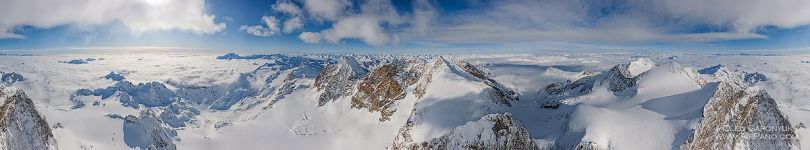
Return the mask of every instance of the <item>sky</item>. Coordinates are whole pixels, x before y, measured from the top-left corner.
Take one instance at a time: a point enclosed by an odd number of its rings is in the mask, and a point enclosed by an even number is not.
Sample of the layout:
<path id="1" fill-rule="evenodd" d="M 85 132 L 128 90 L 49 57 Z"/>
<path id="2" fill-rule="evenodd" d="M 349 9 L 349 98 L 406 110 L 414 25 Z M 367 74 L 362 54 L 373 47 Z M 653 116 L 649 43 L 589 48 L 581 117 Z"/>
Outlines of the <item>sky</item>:
<path id="1" fill-rule="evenodd" d="M 611 49 L 664 50 L 788 50 L 810 48 L 810 1 L 806 0 L 551 0 L 372 0 L 100 0 L 0 0 L 0 50 L 112 48 L 119 47 L 171 47 L 192 49 L 313 51 L 337 49 L 377 51 L 392 51 L 412 49 L 423 49 L 499 51 L 517 50 L 532 51 L 555 50 L 588 50 Z"/>

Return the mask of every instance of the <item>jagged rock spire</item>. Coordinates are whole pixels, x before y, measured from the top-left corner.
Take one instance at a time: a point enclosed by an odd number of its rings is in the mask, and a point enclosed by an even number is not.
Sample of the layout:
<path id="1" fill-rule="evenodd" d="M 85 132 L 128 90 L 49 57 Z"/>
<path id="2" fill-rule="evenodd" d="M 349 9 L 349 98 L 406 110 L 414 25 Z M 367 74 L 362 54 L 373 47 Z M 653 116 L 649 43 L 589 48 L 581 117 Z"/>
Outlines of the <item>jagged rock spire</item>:
<path id="1" fill-rule="evenodd" d="M 0 132 L 0 149 L 18 150 L 32 150 L 53 149 L 57 149 L 56 142 L 52 134 L 52 132 L 46 120 L 36 109 L 35 105 L 31 99 L 21 90 L 16 89 L 12 90 L 6 90 L 0 84 L 0 99 L 4 100 L 3 104 L 0 108 Z"/>
<path id="2" fill-rule="evenodd" d="M 723 67 L 720 67 L 714 74 L 717 79 L 720 83 L 717 90 L 704 107 L 702 120 L 699 126 L 685 143 L 679 147 L 686 150 L 696 149 L 799 149 L 799 142 L 794 129 L 788 119 L 781 113 L 776 102 L 765 90 L 754 87 L 749 87 L 737 76 L 732 74 Z"/>

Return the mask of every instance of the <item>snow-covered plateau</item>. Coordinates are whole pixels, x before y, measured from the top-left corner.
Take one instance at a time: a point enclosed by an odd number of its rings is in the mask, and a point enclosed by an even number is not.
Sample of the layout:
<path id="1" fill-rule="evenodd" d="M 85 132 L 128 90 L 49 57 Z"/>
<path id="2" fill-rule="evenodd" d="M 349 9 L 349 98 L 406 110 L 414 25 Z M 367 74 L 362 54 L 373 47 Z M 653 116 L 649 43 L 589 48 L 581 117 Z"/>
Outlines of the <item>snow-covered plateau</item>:
<path id="1" fill-rule="evenodd" d="M 358 54 L 245 54 L 210 52 L 183 52 L 57 53 L 22 51 L 0 55 L 0 149 L 102 149 L 182 149 L 197 150 L 286 149 L 521 149 L 616 149 L 625 150 L 688 149 L 793 149 L 810 148 L 810 106 L 810 53 L 774 53 L 644 52 L 509 54 L 410 55 Z"/>

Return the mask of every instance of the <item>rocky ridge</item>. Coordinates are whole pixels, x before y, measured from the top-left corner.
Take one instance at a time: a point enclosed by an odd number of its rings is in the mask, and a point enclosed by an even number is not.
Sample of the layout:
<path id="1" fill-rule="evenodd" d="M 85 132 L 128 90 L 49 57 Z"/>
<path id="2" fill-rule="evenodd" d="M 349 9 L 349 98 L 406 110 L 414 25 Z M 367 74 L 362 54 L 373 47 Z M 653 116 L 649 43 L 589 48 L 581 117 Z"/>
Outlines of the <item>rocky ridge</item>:
<path id="1" fill-rule="evenodd" d="M 451 131 L 439 137 L 427 140 L 423 142 L 404 145 L 395 145 L 391 149 L 429 150 L 436 149 L 468 149 L 472 150 L 479 149 L 511 149 L 532 150 L 539 149 L 528 134 L 528 132 L 519 120 L 514 119 L 510 113 L 494 114 L 487 115 L 476 121 L 469 122 L 464 125 L 457 127 Z"/>
<path id="2" fill-rule="evenodd" d="M 717 90 L 704 107 L 701 123 L 686 142 L 679 147 L 682 149 L 800 149 L 796 135 L 795 130 L 785 116 L 781 112 L 776 101 L 764 90 L 759 88 L 747 86 L 744 81 L 723 67 L 721 67 L 713 74 L 720 83 Z"/>
<path id="3" fill-rule="evenodd" d="M 39 150 L 44 149 L 57 149 L 56 141 L 53 136 L 52 130 L 44 117 L 37 111 L 34 102 L 21 90 L 7 89 L 0 84 L 0 99 L 4 100 L 3 104 L 0 108 L 0 132 L 0 149 L 16 150 L 17 149 L 35 149 Z"/>

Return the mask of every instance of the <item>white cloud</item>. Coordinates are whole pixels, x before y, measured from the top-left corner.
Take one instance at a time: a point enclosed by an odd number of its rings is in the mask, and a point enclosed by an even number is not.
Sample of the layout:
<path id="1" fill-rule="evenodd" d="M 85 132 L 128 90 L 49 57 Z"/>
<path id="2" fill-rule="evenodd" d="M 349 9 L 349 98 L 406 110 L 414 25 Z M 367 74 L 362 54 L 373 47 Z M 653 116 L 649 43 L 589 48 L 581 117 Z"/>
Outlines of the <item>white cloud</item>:
<path id="1" fill-rule="evenodd" d="M 320 19 L 323 19 L 331 21 L 339 19 L 339 17 L 343 16 L 349 8 L 351 4 L 348 0 L 303 0 L 305 10 L 313 17 Z"/>
<path id="2" fill-rule="evenodd" d="M 763 26 L 769 25 L 784 28 L 792 28 L 804 25 L 810 24 L 810 1 L 804 0 L 735 0 L 731 1 L 727 0 L 675 0 L 647 1 L 639 0 L 634 2 L 648 9 L 673 18 L 682 18 L 689 21 L 715 24 L 716 25 L 729 25 L 739 32 L 749 32 Z"/>
<path id="3" fill-rule="evenodd" d="M 280 12 L 288 14 L 288 15 L 297 16 L 302 14 L 302 11 L 300 7 L 292 2 L 288 0 L 278 0 L 274 5 L 273 3 L 272 10 L 273 10 L 277 12 Z"/>
<path id="4" fill-rule="evenodd" d="M 435 18 L 437 17 L 438 13 L 434 7 L 435 4 L 431 4 L 431 2 L 427 0 L 414 0 L 413 16 L 412 23 L 410 23 L 414 26 L 410 29 L 417 35 L 424 36 L 426 32 Z"/>
<path id="5" fill-rule="evenodd" d="M 244 25 L 240 27 L 240 30 L 255 36 L 263 36 L 263 37 L 275 35 L 279 33 L 280 31 L 288 34 L 296 31 L 304 27 L 304 21 L 302 17 L 302 12 L 300 7 L 296 4 L 288 0 L 280 0 L 272 5 L 272 10 L 281 13 L 288 15 L 288 19 L 285 21 L 278 19 L 274 16 L 262 16 L 263 25 Z"/>
<path id="6" fill-rule="evenodd" d="M 332 26 L 332 28 L 322 31 L 321 32 L 323 39 L 331 43 L 339 43 L 341 40 L 349 38 L 359 39 L 364 42 L 374 46 L 379 46 L 390 43 L 390 37 L 379 24 L 378 20 L 372 17 L 366 16 L 358 16 L 356 17 L 351 17 L 340 20 Z"/>
<path id="7" fill-rule="evenodd" d="M 252 35 L 265 37 L 270 36 L 277 34 L 280 30 L 280 29 L 278 25 L 278 20 L 273 16 L 263 16 L 262 19 L 263 25 L 253 25 L 249 26 L 247 25 L 242 25 L 239 30 L 247 33 Z"/>
<path id="8" fill-rule="evenodd" d="M 283 30 L 284 33 L 291 33 L 300 29 L 303 28 L 304 24 L 302 17 L 298 16 L 294 17 L 285 21 L 284 23 Z"/>
<path id="9" fill-rule="evenodd" d="M 399 38 L 395 36 L 387 29 L 383 26 L 397 26 L 406 23 L 404 17 L 398 13 L 391 2 L 386 0 L 369 0 L 361 3 L 358 12 L 347 10 L 341 13 L 332 13 L 340 15 L 336 16 L 326 17 L 335 20 L 330 28 L 320 31 L 319 34 L 323 40 L 334 44 L 339 43 L 343 40 L 348 39 L 357 39 L 373 46 L 382 46 L 388 44 L 393 44 L 398 43 Z M 305 7 L 309 8 L 315 6 L 307 6 L 311 3 L 305 3 Z M 334 7 L 334 8 L 328 10 L 346 9 Z M 323 6 L 317 6 L 318 8 Z M 313 12 L 308 9 L 311 13 Z"/>
<path id="10" fill-rule="evenodd" d="M 395 44 L 399 42 L 399 37 L 393 35 L 385 26 L 398 26 L 409 22 L 406 17 L 398 13 L 391 2 L 387 0 L 371 0 L 360 2 L 357 8 L 352 8 L 351 4 L 354 3 L 347 0 L 302 0 L 303 6 L 299 8 L 298 4 L 288 0 L 281 0 L 272 5 L 272 11 L 286 15 L 287 20 L 283 21 L 281 28 L 283 33 L 290 34 L 304 28 L 306 21 L 316 21 L 320 23 L 326 22 L 331 24 L 331 26 L 318 32 L 304 32 L 299 34 L 299 38 L 306 43 L 319 43 L 323 41 L 336 44 L 346 39 L 357 39 L 374 46 L 380 46 L 388 44 Z M 278 32 L 274 29 L 279 27 L 277 20 L 272 23 L 267 23 L 267 28 L 255 25 L 251 26 L 242 26 L 241 30 L 257 36 L 272 36 Z M 423 11 L 419 15 L 426 15 Z M 275 20 L 274 16 L 264 16 L 271 17 Z M 420 22 L 425 21 L 423 18 Z"/>
<path id="11" fill-rule="evenodd" d="M 253 35 L 257 36 L 261 36 L 265 37 L 273 35 L 274 33 L 268 30 L 268 29 L 261 25 L 254 25 L 250 26 L 246 25 L 242 25 L 239 29 L 239 30 L 247 33 Z"/>
<path id="12" fill-rule="evenodd" d="M 119 23 L 128 29 L 131 33 L 138 35 L 145 32 L 169 30 L 178 30 L 201 34 L 212 34 L 224 30 L 226 24 L 214 22 L 215 16 L 209 13 L 204 0 L 84 0 L 1 0 L 0 5 L 0 38 L 24 38 L 24 36 L 14 33 L 16 27 L 27 26 L 43 29 L 66 25 L 87 26 L 107 25 L 114 23 Z"/>
<path id="13" fill-rule="evenodd" d="M 297 37 L 306 43 L 315 44 L 320 43 L 320 42 L 322 39 L 320 34 L 319 33 L 309 32 L 303 32 Z"/>

